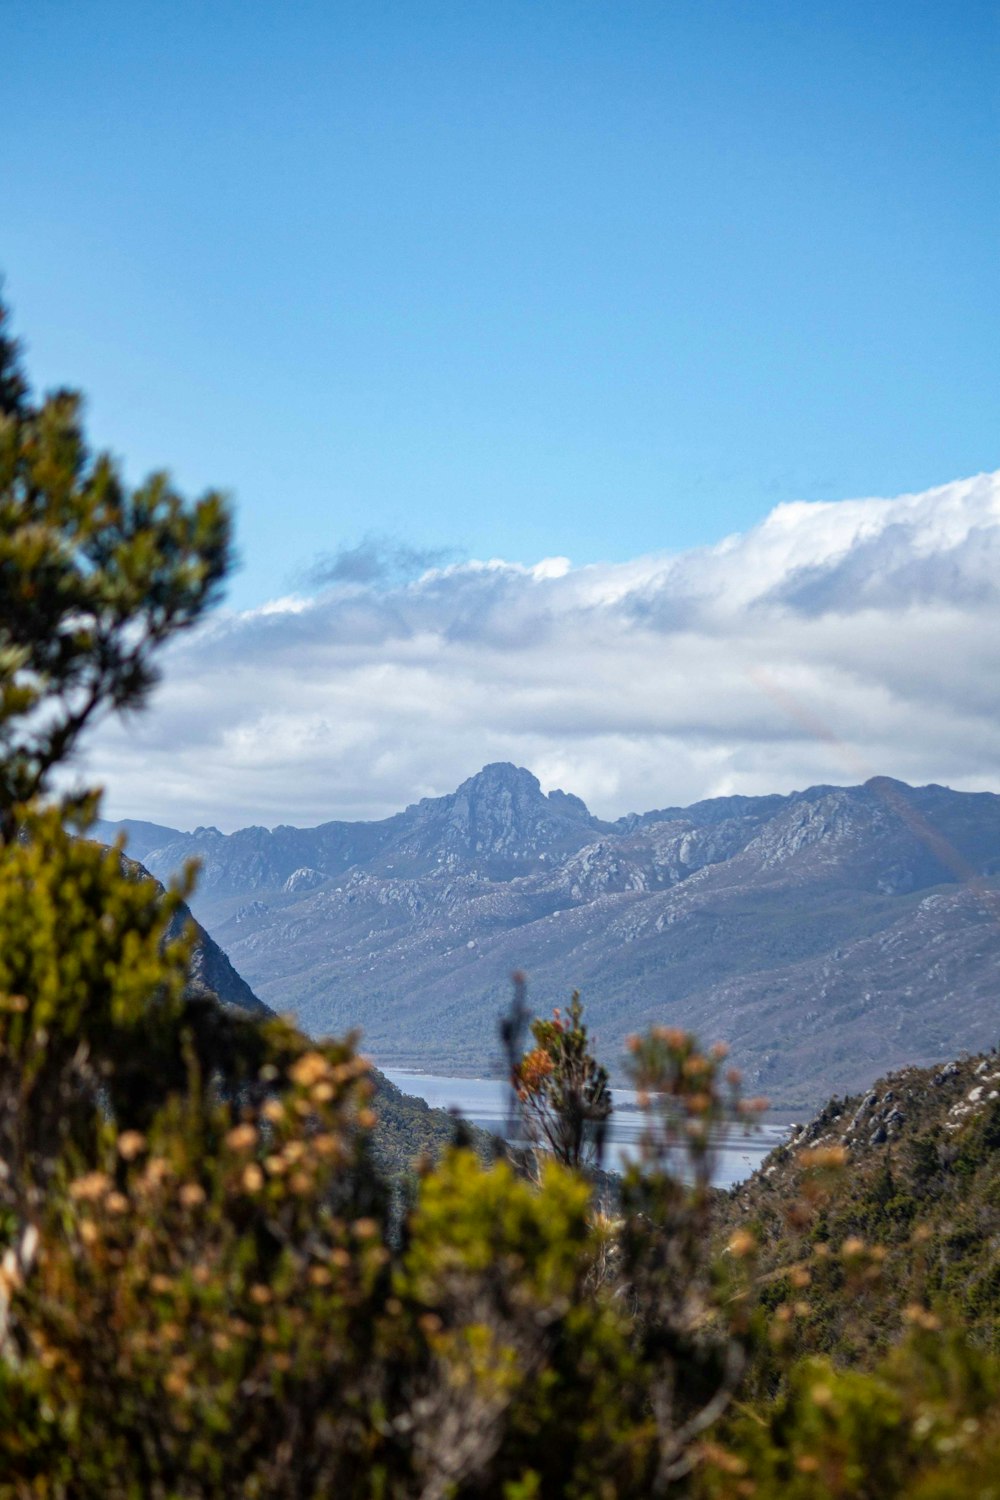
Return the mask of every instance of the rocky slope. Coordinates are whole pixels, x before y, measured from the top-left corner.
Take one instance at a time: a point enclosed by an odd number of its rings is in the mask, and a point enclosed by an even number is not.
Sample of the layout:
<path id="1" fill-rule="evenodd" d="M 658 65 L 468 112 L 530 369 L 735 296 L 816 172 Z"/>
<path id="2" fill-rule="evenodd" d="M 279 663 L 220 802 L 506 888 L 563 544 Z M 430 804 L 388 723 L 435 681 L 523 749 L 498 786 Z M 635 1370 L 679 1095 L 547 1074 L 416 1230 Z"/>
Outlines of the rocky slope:
<path id="1" fill-rule="evenodd" d="M 190 922 L 195 927 L 195 939 L 191 954 L 189 973 L 188 993 L 197 996 L 211 996 L 224 1006 L 262 1018 L 274 1015 L 274 1011 L 260 999 L 233 966 L 225 952 L 198 921 L 188 907 L 181 904 L 169 926 L 166 937 L 171 940 L 178 938 Z M 135 857 L 123 861 L 127 876 L 137 881 L 148 878 L 151 872 Z"/>
<path id="2" fill-rule="evenodd" d="M 801 1126 L 719 1205 L 720 1234 L 748 1231 L 756 1242 L 766 1307 L 795 1309 L 787 1328 L 804 1352 L 824 1351 L 853 1363 L 883 1350 L 910 1321 L 929 1328 L 940 1315 L 984 1346 L 1000 1347 L 1000 1056 L 993 1052 L 928 1069 L 909 1067 L 882 1078 L 865 1094 L 832 1099 L 810 1123 Z"/>
<path id="3" fill-rule="evenodd" d="M 371 1070 L 376 1091 L 372 1100 L 377 1116 L 372 1142 L 374 1156 L 381 1167 L 393 1174 L 407 1172 L 422 1156 L 434 1156 L 455 1139 L 456 1123 L 446 1111 L 429 1107 L 423 1099 L 405 1093 L 376 1069 Z M 182 905 L 169 927 L 168 937 L 178 937 L 189 920 L 195 924 L 196 936 L 189 973 L 189 994 L 213 997 L 223 1005 L 265 1020 L 275 1012 L 256 995 L 219 946 L 186 907 Z M 494 1143 L 486 1131 L 467 1125 L 466 1135 L 484 1156 L 492 1150 Z M 138 860 L 128 859 L 125 864 L 132 878 L 148 877 L 150 873 Z M 155 825 L 127 825 L 148 830 Z M 108 833 L 107 824 L 96 831 Z"/>
<path id="4" fill-rule="evenodd" d="M 727 798 L 601 823 L 573 795 L 544 794 L 529 771 L 493 764 L 446 797 L 425 800 L 382 822 L 184 834 L 133 824 L 147 864 L 161 878 L 194 855 L 204 869 L 194 907 L 267 1001 L 317 1030 L 365 1029 L 365 1044 L 380 1061 L 455 1071 L 483 1071 L 495 1060 L 495 1018 L 506 1002 L 511 969 L 528 971 L 534 1008 L 549 1008 L 580 986 L 598 1047 L 614 1063 L 627 1033 L 662 1020 L 728 1040 L 751 1085 L 788 1108 L 812 1107 L 831 1091 L 862 1087 L 888 1068 L 988 1046 L 1000 1031 L 995 979 L 1000 945 L 1000 797 L 876 780 L 854 788 L 817 787 L 785 797 Z"/>

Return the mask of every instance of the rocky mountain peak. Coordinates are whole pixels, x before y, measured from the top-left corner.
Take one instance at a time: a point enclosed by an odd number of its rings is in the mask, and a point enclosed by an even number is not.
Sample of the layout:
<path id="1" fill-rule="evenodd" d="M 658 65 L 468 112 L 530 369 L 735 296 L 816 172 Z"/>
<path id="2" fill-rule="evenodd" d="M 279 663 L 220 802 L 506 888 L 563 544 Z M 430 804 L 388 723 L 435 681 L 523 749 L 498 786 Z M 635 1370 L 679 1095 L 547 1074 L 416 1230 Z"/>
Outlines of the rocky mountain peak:
<path id="1" fill-rule="evenodd" d="M 432 805 L 446 813 L 441 837 L 446 859 L 499 860 L 524 861 L 550 851 L 568 840 L 576 846 L 591 835 L 594 821 L 580 799 L 560 793 L 546 798 L 536 775 L 524 768 L 501 762 L 490 764 L 461 784 L 456 792 Z"/>
<path id="2" fill-rule="evenodd" d="M 472 807 L 488 806 L 492 803 L 508 804 L 525 812 L 535 812 L 549 816 L 554 814 L 594 826 L 596 821 L 581 798 L 558 788 L 544 795 L 538 778 L 529 770 L 509 762 L 494 762 L 486 765 L 478 772 L 464 781 L 450 797 L 441 800 Z"/>
<path id="3" fill-rule="evenodd" d="M 478 813 L 489 815 L 492 810 L 515 809 L 523 816 L 546 803 L 538 778 L 525 768 L 517 767 L 510 763 L 499 762 L 490 764 L 461 784 L 449 800 L 457 814 L 467 809 L 473 817 Z"/>
<path id="4" fill-rule="evenodd" d="M 532 772 L 511 762 L 494 762 L 488 764 L 461 783 L 455 794 L 470 793 L 489 793 L 496 790 L 520 791 L 523 795 L 532 796 L 538 799 L 543 797 L 539 780 Z"/>
<path id="5" fill-rule="evenodd" d="M 572 793 L 568 793 L 561 789 L 555 789 L 548 793 L 547 799 L 549 803 L 563 811 L 575 813 L 585 820 L 592 821 L 588 808 L 581 798 Z"/>

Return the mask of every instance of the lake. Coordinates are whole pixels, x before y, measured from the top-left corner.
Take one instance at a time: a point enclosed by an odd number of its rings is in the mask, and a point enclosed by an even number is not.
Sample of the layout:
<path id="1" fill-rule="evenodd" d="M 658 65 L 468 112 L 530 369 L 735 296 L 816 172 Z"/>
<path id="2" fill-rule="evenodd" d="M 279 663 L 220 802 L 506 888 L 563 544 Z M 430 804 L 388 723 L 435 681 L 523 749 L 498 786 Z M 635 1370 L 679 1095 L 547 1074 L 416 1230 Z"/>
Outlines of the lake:
<path id="1" fill-rule="evenodd" d="M 415 1072 L 397 1068 L 383 1068 L 384 1075 L 405 1092 L 422 1098 L 433 1107 L 458 1110 L 470 1122 L 502 1135 L 508 1122 L 509 1087 L 499 1079 L 459 1078 Z M 713 1183 L 720 1188 L 729 1187 L 750 1175 L 769 1151 L 788 1136 L 787 1127 L 775 1124 L 758 1124 L 745 1136 L 737 1127 L 726 1133 L 719 1148 Z M 641 1130 L 642 1119 L 635 1092 L 625 1089 L 613 1088 L 614 1111 L 610 1123 L 607 1165 L 612 1168 L 620 1167 L 635 1147 Z"/>

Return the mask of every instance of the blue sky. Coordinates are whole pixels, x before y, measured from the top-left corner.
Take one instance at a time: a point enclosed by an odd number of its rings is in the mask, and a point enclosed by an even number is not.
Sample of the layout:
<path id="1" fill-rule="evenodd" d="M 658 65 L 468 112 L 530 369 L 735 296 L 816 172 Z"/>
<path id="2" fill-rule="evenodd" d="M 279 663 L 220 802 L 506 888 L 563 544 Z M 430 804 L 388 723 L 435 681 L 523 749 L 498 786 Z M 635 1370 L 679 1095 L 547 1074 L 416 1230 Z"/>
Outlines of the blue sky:
<path id="1" fill-rule="evenodd" d="M 135 476 L 165 462 L 192 491 L 218 483 L 235 494 L 242 565 L 230 598 L 243 608 L 303 586 L 310 565 L 377 533 L 404 549 L 528 562 L 563 553 L 579 565 L 697 547 L 751 527 L 779 502 L 918 492 L 998 465 L 1000 9 L 995 3 L 734 3 L 505 3 L 113 3 L 6 0 L 0 10 L 5 71 L 0 99 L 0 265 L 38 383 L 72 382 L 88 392 L 94 438 L 115 448 Z"/>

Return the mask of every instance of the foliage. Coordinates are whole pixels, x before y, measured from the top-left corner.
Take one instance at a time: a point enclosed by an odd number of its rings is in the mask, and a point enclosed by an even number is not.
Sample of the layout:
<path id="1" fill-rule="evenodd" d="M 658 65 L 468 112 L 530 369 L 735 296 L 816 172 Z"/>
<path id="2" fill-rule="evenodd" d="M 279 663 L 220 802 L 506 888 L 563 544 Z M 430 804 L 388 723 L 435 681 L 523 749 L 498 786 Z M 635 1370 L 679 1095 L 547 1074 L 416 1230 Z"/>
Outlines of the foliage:
<path id="1" fill-rule="evenodd" d="M 15 808 L 45 790 L 51 771 L 72 753 L 82 732 L 103 708 L 122 710 L 140 705 L 156 677 L 151 661 L 157 648 L 180 629 L 192 624 L 212 601 L 229 564 L 229 520 L 220 496 L 214 492 L 188 507 L 161 472 L 131 491 L 108 454 L 91 455 L 82 432 L 80 396 L 62 389 L 34 404 L 19 368 L 17 346 L 5 333 L 6 314 L 0 311 L 0 826 L 7 840 L 15 833 Z"/>
<path id="2" fill-rule="evenodd" d="M 1000 1355 L 1000 1288 L 995 1247 L 1000 1239 L 1000 1098 L 1000 1059 L 990 1054 L 953 1063 L 946 1070 L 908 1068 L 875 1085 L 867 1096 L 832 1102 L 795 1143 L 772 1153 L 761 1173 L 735 1190 L 721 1213 L 720 1235 L 744 1228 L 758 1239 L 765 1300 L 774 1307 L 807 1303 L 807 1313 L 794 1319 L 788 1340 L 797 1349 L 872 1365 L 906 1330 L 913 1307 L 958 1319 L 972 1341 Z M 844 1246 L 857 1246 L 871 1262 L 865 1282 L 853 1284 L 847 1268 L 859 1258 L 844 1255 Z M 881 1139 L 880 1119 L 888 1113 L 897 1119 L 891 1134 Z M 758 1360 L 757 1377 L 772 1380 Z"/>
<path id="3" fill-rule="evenodd" d="M 910 1338 L 872 1372 L 838 1368 L 827 1359 L 805 1358 L 796 1363 L 780 1396 L 761 1411 L 747 1411 L 722 1434 L 725 1441 L 706 1444 L 696 1492 L 700 1500 L 729 1500 L 733 1496 L 753 1496 L 757 1500 L 956 1500 L 960 1497 L 993 1498 L 1000 1465 L 1000 1364 L 956 1338 L 925 1331 Z"/>
<path id="4" fill-rule="evenodd" d="M 635 1311 L 635 1337 L 643 1356 L 651 1415 L 657 1431 L 656 1493 L 662 1493 L 692 1469 L 698 1452 L 694 1441 L 724 1412 L 743 1375 L 751 1347 L 750 1282 L 756 1245 L 747 1237 L 733 1237 L 717 1260 L 705 1252 L 711 1238 L 715 1150 L 721 1128 L 735 1119 L 752 1119 L 764 1104 L 762 1100 L 740 1101 L 738 1072 L 724 1067 L 726 1049 L 719 1045 L 704 1053 L 690 1034 L 676 1028 L 654 1027 L 647 1036 L 630 1038 L 631 1076 L 646 1114 L 638 1160 L 626 1169 L 621 1190 L 620 1277 Z"/>
<path id="5" fill-rule="evenodd" d="M 373 1085 L 372 1108 L 377 1117 L 371 1139 L 371 1157 L 381 1173 L 398 1188 L 413 1177 L 415 1167 L 426 1166 L 439 1160 L 446 1150 L 457 1144 L 468 1145 L 485 1163 L 494 1160 L 500 1147 L 499 1140 L 485 1130 L 441 1108 L 429 1107 L 423 1099 L 404 1093 L 374 1066 L 370 1074 Z"/>
<path id="6" fill-rule="evenodd" d="M 557 1007 L 551 1019 L 535 1018 L 530 1028 L 534 1046 L 514 1063 L 510 1079 L 521 1106 L 523 1121 L 534 1144 L 547 1150 L 566 1166 L 580 1168 L 587 1160 L 602 1158 L 606 1125 L 613 1107 L 607 1071 L 590 1053 L 587 1029 L 582 1022 L 582 1006 L 578 992 L 573 993 L 566 1017 Z M 514 983 L 524 984 L 519 975 Z"/>

